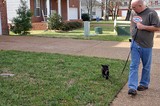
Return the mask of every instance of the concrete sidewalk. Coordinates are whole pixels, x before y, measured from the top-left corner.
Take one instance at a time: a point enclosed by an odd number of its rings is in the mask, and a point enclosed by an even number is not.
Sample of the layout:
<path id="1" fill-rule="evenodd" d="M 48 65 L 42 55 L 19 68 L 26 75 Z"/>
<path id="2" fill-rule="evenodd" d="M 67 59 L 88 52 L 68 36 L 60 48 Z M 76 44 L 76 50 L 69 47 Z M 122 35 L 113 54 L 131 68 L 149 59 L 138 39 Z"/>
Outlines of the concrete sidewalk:
<path id="1" fill-rule="evenodd" d="M 130 43 L 128 42 L 118 42 L 106 41 L 86 40 L 81 40 L 67 39 L 49 38 L 39 37 L 19 36 L 0 36 L 0 50 L 13 50 L 28 51 L 39 52 L 58 53 L 65 54 L 78 55 L 93 56 L 98 57 L 102 57 L 116 59 L 121 59 L 126 60 L 127 56 L 128 56 Z M 158 70 L 158 66 L 160 66 L 160 35 L 156 35 L 155 38 L 155 44 L 153 50 L 153 60 L 151 76 L 151 83 L 148 90 L 142 92 L 138 92 L 137 96 L 133 98 L 131 97 L 127 94 L 128 90 L 127 83 L 124 87 L 120 92 L 115 99 L 111 104 L 111 106 L 160 106 L 160 88 L 159 84 L 160 80 L 160 71 Z"/>

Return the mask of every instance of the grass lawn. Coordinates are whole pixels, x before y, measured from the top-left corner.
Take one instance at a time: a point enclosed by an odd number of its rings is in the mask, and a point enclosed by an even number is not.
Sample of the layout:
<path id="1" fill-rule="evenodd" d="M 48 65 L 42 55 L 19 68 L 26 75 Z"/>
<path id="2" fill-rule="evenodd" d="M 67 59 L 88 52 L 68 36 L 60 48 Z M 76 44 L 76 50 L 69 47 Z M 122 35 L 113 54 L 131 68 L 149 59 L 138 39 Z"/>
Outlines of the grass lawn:
<path id="1" fill-rule="evenodd" d="M 52 30 L 33 30 L 29 32 L 32 33 L 28 36 L 36 36 L 51 37 L 66 38 L 81 39 L 96 40 L 113 41 L 129 41 L 127 40 L 131 37 L 129 36 L 117 36 L 116 32 L 114 32 L 114 22 L 112 21 L 99 21 L 101 22 L 92 21 L 90 25 L 90 33 L 91 35 L 87 37 L 85 36 L 84 35 L 84 28 L 82 28 L 66 32 L 59 32 Z M 97 27 L 102 27 L 103 34 L 96 34 L 94 28 Z M 15 35 L 14 33 L 10 32 L 10 35 Z M 123 22 L 119 23 L 121 22 L 117 23 L 118 24 L 122 24 L 122 23 Z M 123 23 L 124 24 L 128 24 L 127 22 L 125 23 Z"/>
<path id="2" fill-rule="evenodd" d="M 115 60 L 104 58 L 91 57 L 77 56 L 66 55 L 45 53 L 22 52 L 18 51 L 0 51 L 0 73 L 7 73 L 16 74 L 12 77 L 8 77 L 0 76 L 0 102 L 1 106 L 107 106 L 114 98 L 119 91 L 124 85 L 127 81 L 128 71 L 128 66 L 124 73 L 124 75 L 120 76 L 122 68 L 123 68 L 125 61 L 119 60 Z M 110 64 L 110 76 L 111 76 L 109 80 L 105 80 L 101 75 L 101 64 Z"/>

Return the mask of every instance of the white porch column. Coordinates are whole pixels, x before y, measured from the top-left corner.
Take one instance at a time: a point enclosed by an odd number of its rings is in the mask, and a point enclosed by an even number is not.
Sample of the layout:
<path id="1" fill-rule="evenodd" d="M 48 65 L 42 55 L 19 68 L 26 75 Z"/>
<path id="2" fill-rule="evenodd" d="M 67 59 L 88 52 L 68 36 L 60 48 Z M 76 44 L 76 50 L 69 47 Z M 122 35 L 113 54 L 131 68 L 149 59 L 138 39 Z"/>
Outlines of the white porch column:
<path id="1" fill-rule="evenodd" d="M 79 8 L 79 19 L 81 19 L 81 8 L 82 10 L 81 4 L 81 0 L 78 1 L 80 1 Z"/>
<path id="2" fill-rule="evenodd" d="M 62 16 L 61 13 L 61 0 L 58 0 L 58 13 L 61 17 Z"/>
<path id="3" fill-rule="evenodd" d="M 69 7 L 70 9 L 69 4 L 69 0 L 67 0 L 67 19 L 69 22 L 70 18 L 69 19 L 70 11 Z"/>
<path id="4" fill-rule="evenodd" d="M 48 0 L 46 1 L 47 7 L 47 17 L 49 17 L 51 9 L 50 11 L 50 0 Z"/>

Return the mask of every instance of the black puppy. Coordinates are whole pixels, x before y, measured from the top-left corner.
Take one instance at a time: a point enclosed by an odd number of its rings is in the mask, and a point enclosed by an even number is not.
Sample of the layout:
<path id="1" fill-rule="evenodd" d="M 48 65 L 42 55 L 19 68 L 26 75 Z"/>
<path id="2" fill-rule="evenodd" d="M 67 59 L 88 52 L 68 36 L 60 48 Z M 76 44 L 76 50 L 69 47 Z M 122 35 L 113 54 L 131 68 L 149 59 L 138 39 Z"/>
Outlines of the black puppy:
<path id="1" fill-rule="evenodd" d="M 101 72 L 102 70 L 102 75 L 104 78 L 109 79 L 109 65 L 101 65 L 102 67 Z"/>

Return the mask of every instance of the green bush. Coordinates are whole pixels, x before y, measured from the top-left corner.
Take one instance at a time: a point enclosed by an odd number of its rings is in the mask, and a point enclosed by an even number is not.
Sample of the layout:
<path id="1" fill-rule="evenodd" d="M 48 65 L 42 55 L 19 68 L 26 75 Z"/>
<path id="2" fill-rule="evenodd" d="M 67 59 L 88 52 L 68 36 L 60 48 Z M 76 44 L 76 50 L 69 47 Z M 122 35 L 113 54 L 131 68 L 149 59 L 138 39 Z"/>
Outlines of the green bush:
<path id="1" fill-rule="evenodd" d="M 61 16 L 56 13 L 52 15 L 48 18 L 48 28 L 52 30 L 60 30 L 63 25 L 62 18 Z"/>
<path id="2" fill-rule="evenodd" d="M 67 25 L 69 24 L 63 24 L 63 26 L 61 28 L 62 31 L 67 31 L 71 30 L 70 26 Z"/>
<path id="3" fill-rule="evenodd" d="M 29 31 L 32 27 L 31 20 L 31 16 L 32 16 L 31 12 L 28 8 L 26 2 L 27 1 L 22 0 L 20 1 L 20 5 L 19 7 L 16 11 L 18 16 L 13 18 L 12 23 L 11 27 L 10 25 L 10 30 L 16 34 L 25 35 L 29 34 Z"/>
<path id="4" fill-rule="evenodd" d="M 73 30 L 74 29 L 81 28 L 83 24 L 81 23 L 83 22 L 77 21 L 70 21 L 63 23 L 63 26 L 61 28 L 61 30 L 66 31 Z"/>
<path id="5" fill-rule="evenodd" d="M 83 21 L 89 21 L 90 19 L 89 14 L 85 13 L 83 13 L 81 18 L 82 18 Z"/>
<path id="6" fill-rule="evenodd" d="M 56 13 L 52 15 L 51 15 L 48 20 L 48 28 L 52 30 L 58 30 L 67 31 L 75 29 L 83 27 L 82 26 L 82 21 L 68 21 L 64 22 L 62 21 L 62 17 Z"/>

